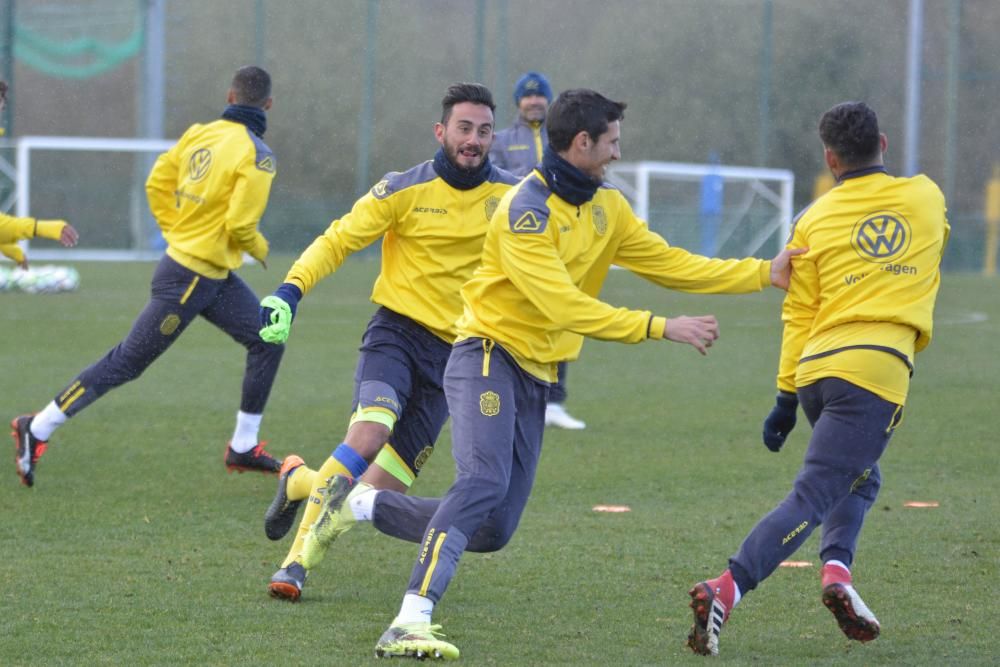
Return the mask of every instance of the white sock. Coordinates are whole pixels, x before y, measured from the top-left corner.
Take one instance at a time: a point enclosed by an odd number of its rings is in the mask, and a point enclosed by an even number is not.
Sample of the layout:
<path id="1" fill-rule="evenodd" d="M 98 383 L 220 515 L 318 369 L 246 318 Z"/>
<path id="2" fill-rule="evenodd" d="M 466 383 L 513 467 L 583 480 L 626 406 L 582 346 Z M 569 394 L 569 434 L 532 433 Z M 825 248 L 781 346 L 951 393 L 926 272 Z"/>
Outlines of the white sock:
<path id="1" fill-rule="evenodd" d="M 262 414 L 252 414 L 239 411 L 237 415 L 236 427 L 232 437 L 230 446 L 232 450 L 238 453 L 245 453 L 251 450 L 258 445 L 258 436 L 260 425 L 262 418 Z"/>
<path id="2" fill-rule="evenodd" d="M 358 521 L 371 521 L 373 516 L 374 502 L 379 490 L 373 488 L 353 496 L 348 496 L 348 503 L 354 517 Z"/>
<path id="3" fill-rule="evenodd" d="M 850 568 L 842 562 L 838 560 L 833 559 L 825 562 L 824 565 L 833 565 L 838 566 L 842 568 L 850 574 Z"/>
<path id="4" fill-rule="evenodd" d="M 428 598 L 407 592 L 404 596 L 400 610 L 392 625 L 401 625 L 415 623 L 430 623 L 433 610 L 435 604 Z"/>
<path id="5" fill-rule="evenodd" d="M 734 596 L 732 606 L 733 609 L 738 604 L 742 596 L 740 589 L 737 583 L 734 580 L 733 584 L 734 590 Z"/>
<path id="6" fill-rule="evenodd" d="M 67 421 L 68 417 L 59 409 L 53 400 L 40 412 L 34 416 L 30 426 L 30 430 L 33 436 L 42 441 L 48 441 L 54 431 L 60 426 Z"/>

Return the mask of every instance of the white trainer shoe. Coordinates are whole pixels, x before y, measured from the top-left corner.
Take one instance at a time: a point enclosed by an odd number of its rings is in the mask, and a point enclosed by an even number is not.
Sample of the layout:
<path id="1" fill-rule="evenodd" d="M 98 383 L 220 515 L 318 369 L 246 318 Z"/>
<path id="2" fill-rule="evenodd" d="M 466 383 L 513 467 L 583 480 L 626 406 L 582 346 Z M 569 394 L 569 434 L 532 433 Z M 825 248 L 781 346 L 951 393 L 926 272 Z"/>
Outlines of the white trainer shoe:
<path id="1" fill-rule="evenodd" d="M 586 428 L 586 422 L 575 418 L 568 413 L 562 404 L 558 403 L 549 403 L 546 405 L 545 418 L 545 426 L 552 426 L 568 430 L 582 430 Z"/>

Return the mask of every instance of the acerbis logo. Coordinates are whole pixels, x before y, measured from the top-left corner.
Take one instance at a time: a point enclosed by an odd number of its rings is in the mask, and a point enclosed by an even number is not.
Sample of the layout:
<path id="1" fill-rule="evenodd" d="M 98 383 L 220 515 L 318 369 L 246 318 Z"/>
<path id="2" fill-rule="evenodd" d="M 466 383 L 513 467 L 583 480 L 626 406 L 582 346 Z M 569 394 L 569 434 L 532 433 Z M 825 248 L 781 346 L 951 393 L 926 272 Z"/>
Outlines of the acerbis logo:
<path id="1" fill-rule="evenodd" d="M 256 163 L 257 168 L 262 171 L 269 173 L 275 173 L 276 169 L 275 162 L 272 155 L 267 155 Z"/>
<path id="2" fill-rule="evenodd" d="M 546 218 L 539 220 L 532 210 L 528 210 L 518 219 L 510 223 L 511 231 L 515 233 L 540 233 L 544 231 L 546 226 L 547 220 Z"/>
<path id="3" fill-rule="evenodd" d="M 189 159 L 189 177 L 191 181 L 198 181 L 204 178 L 208 173 L 211 167 L 212 161 L 212 155 L 209 149 L 203 148 L 194 152 Z"/>
<path id="4" fill-rule="evenodd" d="M 899 213 L 892 211 L 878 211 L 863 218 L 856 223 L 852 231 L 851 243 L 858 256 L 867 261 L 877 263 L 887 263 L 898 258 L 905 253 L 911 243 L 911 228 L 907 220 Z"/>
<path id="5" fill-rule="evenodd" d="M 803 531 L 809 525 L 809 521 L 803 521 L 784 538 L 781 545 L 784 545 L 791 541 Z"/>
<path id="6" fill-rule="evenodd" d="M 384 179 L 375 184 L 371 190 L 371 194 L 377 199 L 382 199 L 387 196 L 388 192 L 388 179 Z"/>

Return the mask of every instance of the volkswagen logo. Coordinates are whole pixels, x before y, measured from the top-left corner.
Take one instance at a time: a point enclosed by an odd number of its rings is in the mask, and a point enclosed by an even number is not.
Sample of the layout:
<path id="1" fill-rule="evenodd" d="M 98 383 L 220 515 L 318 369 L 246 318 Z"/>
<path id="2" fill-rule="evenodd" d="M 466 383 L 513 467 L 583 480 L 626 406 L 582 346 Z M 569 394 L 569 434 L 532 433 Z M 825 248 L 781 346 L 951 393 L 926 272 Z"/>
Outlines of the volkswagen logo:
<path id="1" fill-rule="evenodd" d="M 894 211 L 879 211 L 865 216 L 853 226 L 851 241 L 852 246 L 861 259 L 876 263 L 887 263 L 896 259 L 905 253 L 911 243 L 911 229 L 907 220 L 900 214 Z"/>
<path id="2" fill-rule="evenodd" d="M 210 169 L 212 161 L 212 155 L 209 149 L 202 148 L 194 152 L 189 160 L 189 177 L 191 181 L 198 181 L 205 177 Z"/>

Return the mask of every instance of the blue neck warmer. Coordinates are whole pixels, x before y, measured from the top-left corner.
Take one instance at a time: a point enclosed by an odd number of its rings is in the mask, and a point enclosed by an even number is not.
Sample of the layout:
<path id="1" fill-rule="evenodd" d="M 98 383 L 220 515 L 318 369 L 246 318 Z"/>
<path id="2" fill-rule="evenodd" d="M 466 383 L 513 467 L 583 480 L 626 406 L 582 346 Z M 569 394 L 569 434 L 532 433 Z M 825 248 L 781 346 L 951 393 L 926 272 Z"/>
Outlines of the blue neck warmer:
<path id="1" fill-rule="evenodd" d="M 227 106 L 222 114 L 222 118 L 231 121 L 243 124 L 249 128 L 257 137 L 262 138 L 266 130 L 267 121 L 265 112 L 261 108 L 244 105 L 233 104 Z"/>
<path id="2" fill-rule="evenodd" d="M 451 186 L 459 190 L 470 190 L 485 182 L 493 169 L 487 154 L 478 170 L 474 171 L 467 171 L 456 166 L 448 159 L 442 147 L 438 149 L 433 160 L 433 168 L 436 174 Z"/>
<path id="3" fill-rule="evenodd" d="M 886 168 L 882 165 L 875 165 L 842 173 L 837 180 L 838 183 L 849 179 L 868 175 L 874 173 L 887 173 Z"/>
<path id="4" fill-rule="evenodd" d="M 602 183 L 596 182 L 579 169 L 546 147 L 540 167 L 540 169 L 550 189 L 558 196 L 572 205 L 579 206 L 591 200 Z"/>

